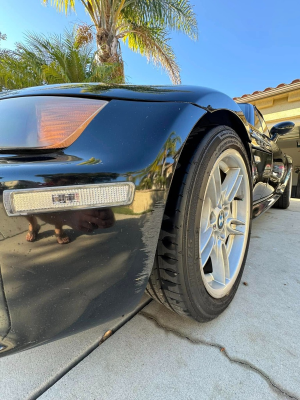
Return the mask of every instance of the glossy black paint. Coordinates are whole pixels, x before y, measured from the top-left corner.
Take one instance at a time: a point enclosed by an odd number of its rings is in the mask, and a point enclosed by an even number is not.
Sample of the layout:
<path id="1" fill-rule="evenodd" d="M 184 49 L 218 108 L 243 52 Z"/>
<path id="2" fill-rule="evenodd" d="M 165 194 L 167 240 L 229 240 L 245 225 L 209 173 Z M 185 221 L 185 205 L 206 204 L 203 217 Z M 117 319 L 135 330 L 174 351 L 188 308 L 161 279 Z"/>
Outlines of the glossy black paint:
<path id="1" fill-rule="evenodd" d="M 172 102 L 189 103 L 212 110 L 222 109 L 226 109 L 238 112 L 241 111 L 238 105 L 228 96 L 218 91 L 209 88 L 194 86 L 145 86 L 123 85 L 109 85 L 94 83 L 87 83 L 83 84 L 50 85 L 11 91 L 8 93 L 0 93 L 0 98 L 6 98 L 26 96 L 43 96 L 47 95 L 81 97 L 95 98 L 107 100 L 114 99 L 133 101 L 158 102 Z"/>
<path id="2" fill-rule="evenodd" d="M 125 314 L 137 305 L 144 291 L 152 266 L 167 193 L 174 166 L 174 159 L 167 159 L 170 176 L 164 187 L 154 189 L 145 181 L 149 173 L 149 169 L 172 135 L 178 137 L 182 143 L 205 111 L 190 104 L 128 102 L 112 100 L 92 122 L 76 142 L 64 151 L 31 157 L 27 155 L 3 155 L 0 159 L 1 195 L 0 217 L 2 234 L 0 260 L 4 293 L 6 301 L 2 302 L 2 311 L 8 308 L 5 322 L 1 326 L 3 352 L 19 350 L 84 329 Z M 3 209 L 2 198 L 3 190 L 10 188 L 28 188 L 122 181 L 133 181 L 137 187 L 134 206 L 109 210 L 114 214 L 115 223 L 109 229 L 99 229 L 88 235 L 78 229 L 78 220 L 84 217 L 83 211 L 39 215 L 39 223 L 42 227 L 38 241 L 29 244 L 25 239 L 28 222 L 25 217 L 8 217 Z M 58 245 L 54 236 L 54 224 L 58 218 L 69 226 L 66 231 L 72 240 L 68 245 Z M 178 140 L 177 151 L 182 146 Z"/>
<path id="3" fill-rule="evenodd" d="M 284 135 L 289 133 L 295 126 L 295 125 L 293 122 L 289 121 L 283 121 L 273 126 L 270 131 L 270 135 L 272 139 L 272 140 L 276 139 L 278 135 Z"/>
<path id="4" fill-rule="evenodd" d="M 250 132 L 253 158 L 252 162 L 253 178 L 253 201 L 255 206 L 253 212 L 253 216 L 255 217 L 259 215 L 271 206 L 277 200 L 276 195 L 276 191 L 279 185 L 279 181 L 274 173 L 274 163 L 280 163 L 285 166 L 286 172 L 285 176 L 289 177 L 292 160 L 283 153 L 278 145 L 277 141 L 272 134 L 272 130 L 269 132 L 262 115 L 256 107 L 250 104 L 239 104 L 244 113 L 248 123 Z M 291 126 L 293 123 L 289 123 Z"/>
<path id="5" fill-rule="evenodd" d="M 116 87 L 88 84 L 79 84 L 25 89 L 1 95 L 2 99 L 17 96 L 48 95 L 94 97 L 109 100 L 109 104 L 102 110 L 73 144 L 63 151 L 37 151 L 0 153 L 0 336 L 0 354 L 4 355 L 71 334 L 123 315 L 132 310 L 138 303 L 145 289 L 152 267 L 165 205 L 172 179 L 176 179 L 176 168 L 186 141 L 191 133 L 200 138 L 205 132 L 202 126 L 219 124 L 230 125 L 238 131 L 251 157 L 261 154 L 261 165 L 255 164 L 254 187 L 264 187 L 258 200 L 265 198 L 265 189 L 269 184 L 272 192 L 269 199 L 275 196 L 275 191 L 282 182 L 270 186 L 270 180 L 274 150 L 269 143 L 255 127 L 249 125 L 239 106 L 227 96 L 211 89 L 191 87 L 148 87 L 122 86 Z M 80 229 L 80 221 L 90 217 L 87 211 L 62 212 L 38 216 L 41 229 L 37 241 L 30 243 L 25 240 L 28 223 L 27 217 L 7 217 L 2 201 L 3 191 L 7 189 L 34 188 L 46 186 L 63 186 L 94 183 L 118 182 L 133 181 L 136 186 L 135 200 L 131 206 L 99 210 L 97 216 L 101 229 L 96 229 L 88 234 Z M 72 241 L 66 245 L 59 245 L 53 235 L 55 226 L 58 222 L 66 226 L 66 231 Z"/>

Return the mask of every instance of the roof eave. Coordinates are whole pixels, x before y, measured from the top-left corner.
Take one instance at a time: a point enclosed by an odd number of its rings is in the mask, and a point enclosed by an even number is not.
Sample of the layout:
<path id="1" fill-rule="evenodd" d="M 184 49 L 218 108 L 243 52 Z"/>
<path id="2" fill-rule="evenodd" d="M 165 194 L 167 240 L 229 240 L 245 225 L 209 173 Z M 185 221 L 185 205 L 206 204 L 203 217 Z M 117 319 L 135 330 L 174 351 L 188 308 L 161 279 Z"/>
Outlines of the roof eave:
<path id="1" fill-rule="evenodd" d="M 269 89 L 270 90 L 260 92 L 255 94 L 251 94 L 243 97 L 238 97 L 234 98 L 235 102 L 240 103 L 246 103 L 257 100 L 277 95 L 282 94 L 296 90 L 300 89 L 300 82 L 296 82 L 298 83 L 290 84 L 286 85 L 279 88 Z"/>

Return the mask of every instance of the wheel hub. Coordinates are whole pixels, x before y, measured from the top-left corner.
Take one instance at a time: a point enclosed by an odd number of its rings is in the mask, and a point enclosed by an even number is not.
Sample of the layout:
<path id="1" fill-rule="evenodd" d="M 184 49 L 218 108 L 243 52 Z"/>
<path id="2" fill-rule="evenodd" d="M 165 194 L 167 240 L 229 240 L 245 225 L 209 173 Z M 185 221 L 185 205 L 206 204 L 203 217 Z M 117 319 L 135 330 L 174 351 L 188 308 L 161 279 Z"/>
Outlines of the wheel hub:
<path id="1" fill-rule="evenodd" d="M 223 210 L 221 210 L 218 217 L 218 223 L 217 221 L 218 227 L 218 229 L 221 230 L 224 228 L 225 220 L 225 215 Z"/>

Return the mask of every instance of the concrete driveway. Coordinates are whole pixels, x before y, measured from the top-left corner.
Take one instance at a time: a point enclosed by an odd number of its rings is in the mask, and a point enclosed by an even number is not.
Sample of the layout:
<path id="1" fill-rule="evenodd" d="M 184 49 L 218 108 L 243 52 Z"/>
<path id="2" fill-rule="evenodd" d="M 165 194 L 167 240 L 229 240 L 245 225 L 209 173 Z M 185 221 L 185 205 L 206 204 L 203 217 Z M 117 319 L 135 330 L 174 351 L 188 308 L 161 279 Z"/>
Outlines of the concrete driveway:
<path id="1" fill-rule="evenodd" d="M 300 200 L 293 200 L 289 210 L 270 210 L 253 223 L 252 239 L 242 283 L 232 304 L 217 320 L 201 325 L 189 319 L 177 316 L 154 302 L 146 306 L 147 298 L 141 303 L 142 310 L 99 347 L 98 342 L 109 326 L 101 326 L 69 338 L 0 360 L 1 379 L 0 399 L 26 399 L 39 397 L 44 400 L 69 399 L 99 399 L 103 400 L 130 399 L 276 399 L 300 399 L 300 256 Z M 120 321 L 114 321 L 110 326 L 117 327 Z"/>

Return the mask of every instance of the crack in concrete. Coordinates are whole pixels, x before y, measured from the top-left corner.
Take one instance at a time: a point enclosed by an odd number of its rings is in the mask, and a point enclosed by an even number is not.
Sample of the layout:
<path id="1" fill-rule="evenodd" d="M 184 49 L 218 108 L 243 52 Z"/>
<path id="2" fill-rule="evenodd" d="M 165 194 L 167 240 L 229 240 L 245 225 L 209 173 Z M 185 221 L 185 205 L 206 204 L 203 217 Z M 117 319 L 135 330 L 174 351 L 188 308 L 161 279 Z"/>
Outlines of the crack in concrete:
<path id="1" fill-rule="evenodd" d="M 209 347 L 217 348 L 230 362 L 240 365 L 244 368 L 249 369 L 254 372 L 261 376 L 269 385 L 271 389 L 282 395 L 286 396 L 286 398 L 297 400 L 300 400 L 300 399 L 289 392 L 283 389 L 277 384 L 263 371 L 249 362 L 236 358 L 230 356 L 224 347 L 216 343 L 211 342 L 204 340 L 198 339 L 194 339 L 166 326 L 161 324 L 158 320 L 151 315 L 140 310 L 139 314 L 149 320 L 154 322 L 158 327 L 164 330 L 173 334 L 182 339 L 185 339 L 189 341 L 194 344 L 200 344 Z"/>

